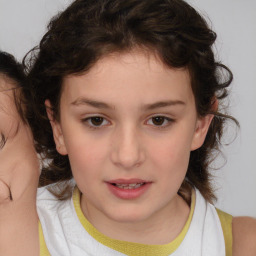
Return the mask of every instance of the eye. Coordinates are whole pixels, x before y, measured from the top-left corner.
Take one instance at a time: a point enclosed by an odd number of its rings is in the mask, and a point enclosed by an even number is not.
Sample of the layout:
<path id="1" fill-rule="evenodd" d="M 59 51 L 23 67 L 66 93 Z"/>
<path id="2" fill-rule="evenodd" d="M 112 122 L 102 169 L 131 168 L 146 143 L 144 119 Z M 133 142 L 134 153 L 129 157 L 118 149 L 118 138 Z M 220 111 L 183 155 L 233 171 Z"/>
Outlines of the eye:
<path id="1" fill-rule="evenodd" d="M 1 133 L 0 140 L 1 138 L 0 143 L 0 149 L 2 149 L 6 143 L 6 139 L 3 133 Z"/>
<path id="2" fill-rule="evenodd" d="M 147 124 L 159 127 L 167 127 L 169 125 L 173 122 L 174 122 L 174 120 L 170 118 L 163 116 L 155 116 L 151 118 L 147 121 Z"/>
<path id="3" fill-rule="evenodd" d="M 89 117 L 82 120 L 82 122 L 87 124 L 89 127 L 94 128 L 98 128 L 103 126 L 107 126 L 110 122 L 105 119 L 105 118 L 99 116 L 95 116 L 93 117 Z"/>

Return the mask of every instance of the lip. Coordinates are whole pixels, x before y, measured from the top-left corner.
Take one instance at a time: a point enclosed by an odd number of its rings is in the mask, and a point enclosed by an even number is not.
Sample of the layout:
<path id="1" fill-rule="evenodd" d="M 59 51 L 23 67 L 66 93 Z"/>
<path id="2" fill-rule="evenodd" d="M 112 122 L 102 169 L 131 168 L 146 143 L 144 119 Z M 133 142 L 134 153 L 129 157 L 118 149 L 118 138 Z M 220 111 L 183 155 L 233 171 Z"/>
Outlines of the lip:
<path id="1" fill-rule="evenodd" d="M 106 182 L 108 183 L 123 184 L 127 184 L 142 183 L 147 183 L 150 181 L 134 178 L 130 179 L 120 179 L 110 180 Z"/>
<path id="2" fill-rule="evenodd" d="M 128 200 L 136 199 L 140 197 L 145 193 L 146 193 L 152 184 L 152 182 L 140 179 L 118 179 L 114 180 L 111 180 L 106 182 L 108 188 L 111 193 L 116 197 L 122 199 L 130 199 Z M 134 184 L 136 183 L 144 183 L 141 187 L 137 188 L 128 189 L 120 188 L 112 184 L 123 184 L 125 185 Z"/>

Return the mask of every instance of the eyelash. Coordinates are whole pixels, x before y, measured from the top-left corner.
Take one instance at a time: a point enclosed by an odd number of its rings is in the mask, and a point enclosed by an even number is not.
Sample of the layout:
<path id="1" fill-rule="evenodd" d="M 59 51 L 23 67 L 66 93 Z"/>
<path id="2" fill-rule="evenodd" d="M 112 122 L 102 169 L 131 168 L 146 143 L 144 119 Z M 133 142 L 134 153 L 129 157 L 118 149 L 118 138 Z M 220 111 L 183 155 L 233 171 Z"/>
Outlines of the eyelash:
<path id="1" fill-rule="evenodd" d="M 91 122 L 93 118 L 99 118 L 103 120 L 103 123 L 107 121 L 109 123 L 110 123 L 106 118 L 99 116 L 95 116 L 91 117 L 88 117 L 81 120 L 82 122 L 83 123 L 87 125 L 90 129 L 95 129 L 93 130 L 99 129 L 103 127 L 108 126 L 108 124 L 103 125 L 101 124 L 97 126 L 98 125 L 93 125 Z M 154 118 L 163 118 L 164 120 L 165 125 L 159 125 L 149 124 L 155 128 L 162 129 L 164 129 L 168 127 L 173 123 L 175 122 L 175 120 L 171 118 L 161 115 L 157 115 L 152 117 L 148 119 L 147 119 L 146 123 Z"/>
<path id="2" fill-rule="evenodd" d="M 1 138 L 0 145 L 0 149 L 2 149 L 6 143 L 6 139 L 4 135 L 4 134 L 1 133 Z"/>
<path id="3" fill-rule="evenodd" d="M 152 124 L 153 127 L 154 125 L 154 128 L 163 129 L 167 128 L 168 127 L 173 123 L 175 122 L 175 120 L 171 118 L 161 115 L 158 115 L 154 116 L 147 120 L 153 120 L 153 118 L 163 118 L 165 123 L 167 124 L 163 125 L 156 125 Z"/>
<path id="4" fill-rule="evenodd" d="M 99 116 L 91 116 L 93 117 L 88 117 L 81 120 L 82 122 L 83 123 L 87 125 L 90 129 L 95 129 L 93 130 L 100 129 L 102 126 L 103 128 L 103 125 L 97 126 L 89 123 L 91 122 L 93 118 L 98 118 L 103 119 L 103 122 L 106 121 L 106 118 Z"/>

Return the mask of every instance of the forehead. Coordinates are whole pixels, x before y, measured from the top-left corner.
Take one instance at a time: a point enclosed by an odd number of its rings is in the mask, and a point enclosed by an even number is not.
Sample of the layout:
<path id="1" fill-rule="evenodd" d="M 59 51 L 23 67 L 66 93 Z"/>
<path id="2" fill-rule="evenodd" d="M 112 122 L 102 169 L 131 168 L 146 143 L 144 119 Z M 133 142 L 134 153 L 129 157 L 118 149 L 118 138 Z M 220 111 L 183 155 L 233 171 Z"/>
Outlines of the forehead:
<path id="1" fill-rule="evenodd" d="M 103 57 L 88 71 L 81 75 L 71 75 L 64 78 L 62 92 L 72 100 L 80 94 L 86 94 L 89 96 L 96 93 L 98 97 L 103 97 L 102 100 L 107 98 L 116 100 L 116 97 L 125 95 L 126 99 L 135 95 L 145 99 L 152 100 L 156 97 L 165 97 L 169 95 L 171 97 L 176 97 L 191 97 L 191 85 L 189 72 L 186 68 L 181 69 L 171 68 L 164 64 L 156 55 L 142 51 L 134 51 L 126 53 L 117 53 Z"/>

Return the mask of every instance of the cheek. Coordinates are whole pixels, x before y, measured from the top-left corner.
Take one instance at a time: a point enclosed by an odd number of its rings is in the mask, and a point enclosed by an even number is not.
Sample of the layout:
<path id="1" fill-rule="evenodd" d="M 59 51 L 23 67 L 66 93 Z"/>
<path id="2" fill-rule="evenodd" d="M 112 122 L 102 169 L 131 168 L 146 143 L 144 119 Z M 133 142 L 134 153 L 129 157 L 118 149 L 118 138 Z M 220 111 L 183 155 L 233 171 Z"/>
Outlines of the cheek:
<path id="1" fill-rule="evenodd" d="M 156 179 L 161 188 L 158 190 L 159 198 L 162 198 L 162 194 L 166 195 L 167 202 L 171 197 L 177 193 L 181 186 L 185 178 L 187 171 L 189 160 L 190 153 L 189 150 L 184 151 L 184 149 L 181 145 L 169 144 L 161 148 L 163 149 L 155 152 L 158 152 L 154 154 L 154 166 L 157 171 L 157 175 Z"/>
<path id="2" fill-rule="evenodd" d="M 97 174 L 101 170 L 105 160 L 108 150 L 102 142 L 93 140 L 93 141 L 89 138 L 84 137 L 79 139 L 73 138 L 76 136 L 71 136 L 69 141 L 65 142 L 68 155 L 70 162 L 71 168 L 74 176 L 79 175 L 84 175 L 88 176 L 88 175 L 92 176 Z"/>
<path id="3" fill-rule="evenodd" d="M 158 151 L 156 150 L 153 156 L 154 161 L 159 165 L 163 167 L 161 168 L 168 171 L 171 173 L 186 173 L 188 165 L 190 153 L 188 150 L 184 151 L 183 148 L 178 146 L 174 147 L 167 146 L 167 147 L 162 148 Z"/>
<path id="4" fill-rule="evenodd" d="M 185 176 L 187 170 L 190 154 L 190 144 L 191 136 L 187 137 L 183 135 L 181 136 L 175 135 L 177 136 L 170 136 L 164 140 L 156 143 L 152 143 L 150 153 L 149 153 L 154 164 L 155 168 L 157 168 L 163 172 L 165 172 L 166 176 L 173 176 L 171 177 L 180 176 Z"/>
<path id="5" fill-rule="evenodd" d="M 103 171 L 106 165 L 105 156 L 105 151 L 97 144 L 90 144 L 88 140 L 87 142 L 80 143 L 73 143 L 75 144 L 70 143 L 68 149 L 68 155 L 71 167 L 72 173 L 77 185 L 82 193 L 90 197 L 90 195 L 95 195 L 96 191 L 94 190 L 97 189 L 102 188 L 98 186 L 102 183 L 102 178 L 104 175 Z"/>

